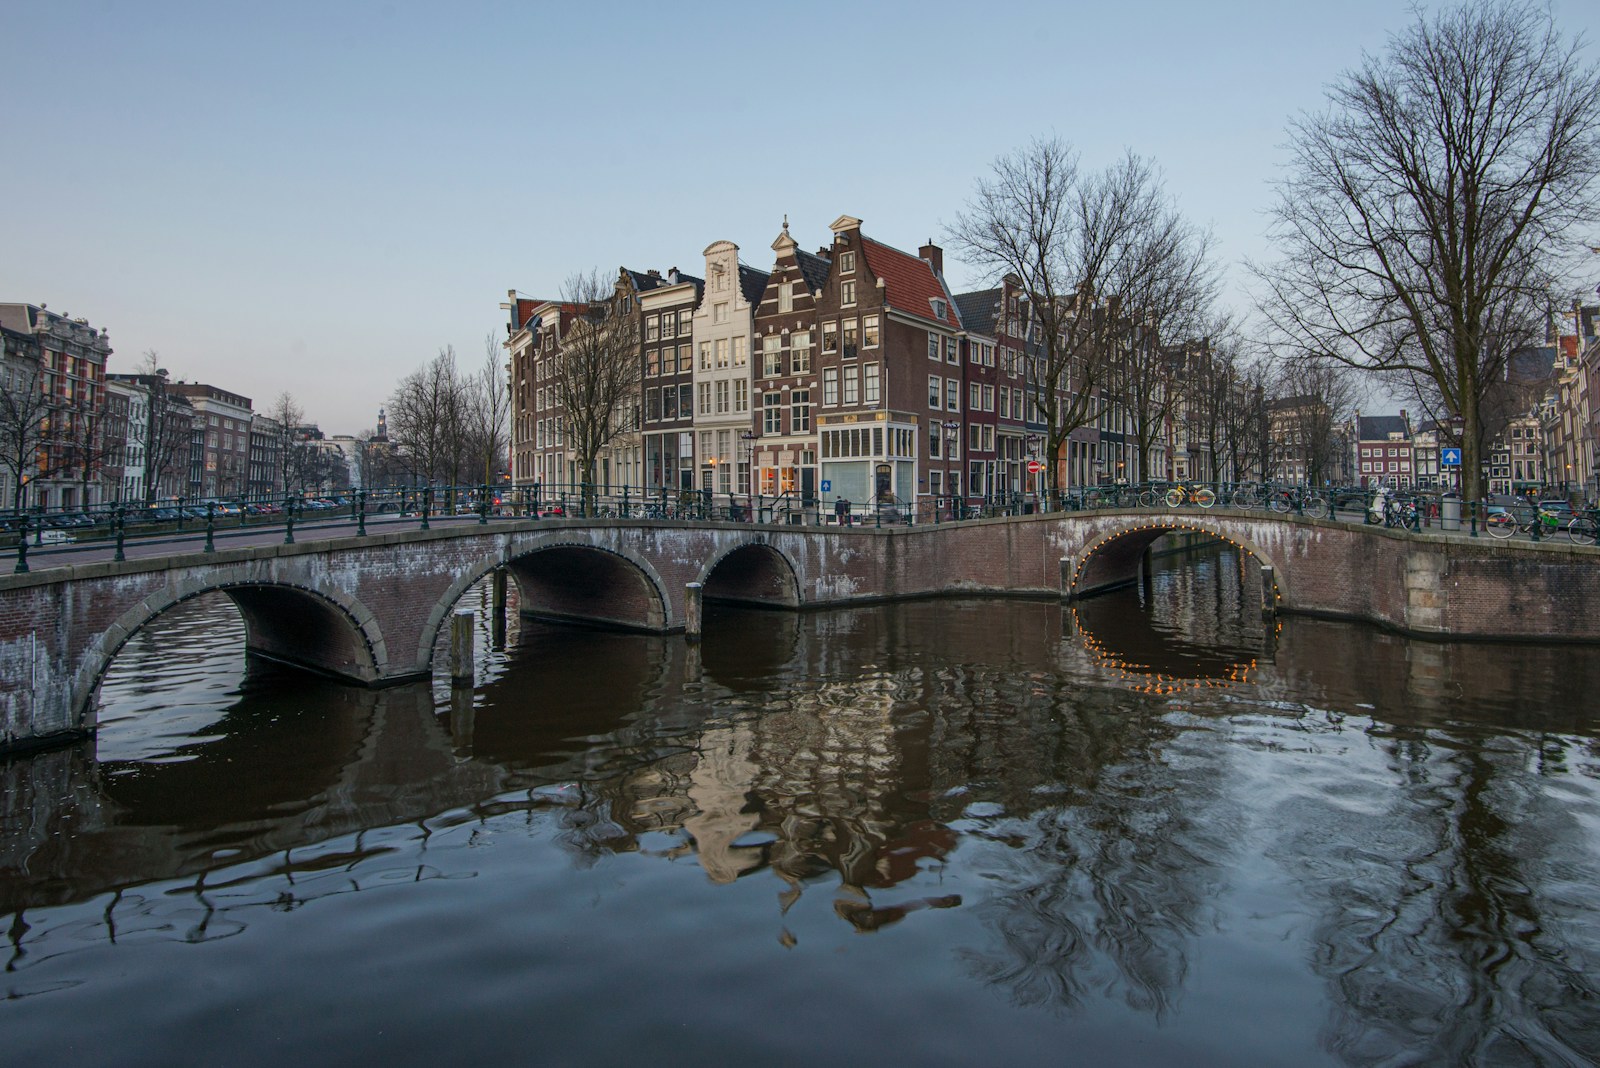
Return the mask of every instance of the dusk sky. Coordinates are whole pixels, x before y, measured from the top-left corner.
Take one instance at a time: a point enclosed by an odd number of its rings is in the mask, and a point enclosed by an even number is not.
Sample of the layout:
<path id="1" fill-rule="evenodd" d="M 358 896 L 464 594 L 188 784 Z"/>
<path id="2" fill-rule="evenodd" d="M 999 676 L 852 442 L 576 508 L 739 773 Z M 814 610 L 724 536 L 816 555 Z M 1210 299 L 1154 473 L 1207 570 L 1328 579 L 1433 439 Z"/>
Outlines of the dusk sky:
<path id="1" fill-rule="evenodd" d="M 84 3 L 0 1 L 7 44 L 0 82 L 10 121 L 0 186 L 6 210 L 0 248 L 0 300 L 39 303 L 110 329 L 113 370 L 128 370 L 151 348 L 176 378 L 205 381 L 250 396 L 261 409 L 287 389 L 329 434 L 368 429 L 397 379 L 451 344 L 470 368 L 482 364 L 486 334 L 503 339 L 506 290 L 551 297 L 576 269 L 702 269 L 704 247 L 723 237 L 740 244 L 745 262 L 766 270 L 784 213 L 804 248 L 825 244 L 837 215 L 859 216 L 869 236 L 908 249 L 941 235 L 992 160 L 1039 135 L 1060 134 L 1095 168 L 1130 148 L 1157 161 L 1185 212 L 1214 230 L 1223 261 L 1266 256 L 1264 215 L 1290 115 L 1320 106 L 1324 86 L 1410 20 L 1399 2 L 1063 4 L 760 4 Z M 1561 26 L 1594 39 L 1600 4 L 1556 0 Z M 959 291 L 988 281 L 949 259 L 949 280 Z M 1244 303 L 1241 271 L 1229 298 Z"/>

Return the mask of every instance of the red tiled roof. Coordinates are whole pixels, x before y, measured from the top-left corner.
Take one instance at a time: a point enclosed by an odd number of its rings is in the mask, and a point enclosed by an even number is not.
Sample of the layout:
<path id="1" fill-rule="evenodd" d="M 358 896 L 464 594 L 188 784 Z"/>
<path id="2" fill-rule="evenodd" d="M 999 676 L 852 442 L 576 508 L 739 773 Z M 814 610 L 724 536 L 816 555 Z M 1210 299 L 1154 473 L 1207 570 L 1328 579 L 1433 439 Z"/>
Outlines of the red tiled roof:
<path id="1" fill-rule="evenodd" d="M 862 247 L 870 271 L 884 282 L 886 302 L 894 309 L 935 322 L 941 322 L 953 329 L 960 329 L 952 300 L 927 261 L 867 238 L 862 237 Z M 945 301 L 945 316 L 943 320 L 935 319 L 931 300 Z"/>

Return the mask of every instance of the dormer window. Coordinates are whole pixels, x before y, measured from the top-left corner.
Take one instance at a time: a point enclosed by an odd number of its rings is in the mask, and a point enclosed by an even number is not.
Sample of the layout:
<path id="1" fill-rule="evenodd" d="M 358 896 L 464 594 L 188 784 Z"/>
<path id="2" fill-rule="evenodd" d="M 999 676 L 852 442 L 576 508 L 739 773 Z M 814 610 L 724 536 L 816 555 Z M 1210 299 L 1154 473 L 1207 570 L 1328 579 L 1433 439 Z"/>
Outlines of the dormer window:
<path id="1" fill-rule="evenodd" d="M 946 302 L 941 299 L 933 299 L 931 302 L 934 318 L 941 320 L 946 319 L 947 309 Z"/>

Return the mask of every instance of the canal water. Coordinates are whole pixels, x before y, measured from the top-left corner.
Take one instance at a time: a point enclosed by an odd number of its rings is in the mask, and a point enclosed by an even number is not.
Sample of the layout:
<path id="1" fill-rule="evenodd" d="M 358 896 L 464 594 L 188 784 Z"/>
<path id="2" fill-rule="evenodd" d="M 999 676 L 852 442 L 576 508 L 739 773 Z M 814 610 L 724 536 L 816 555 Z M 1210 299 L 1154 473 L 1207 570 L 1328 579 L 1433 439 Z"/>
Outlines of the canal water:
<path id="1" fill-rule="evenodd" d="M 174 609 L 129 643 L 105 685 L 96 741 L 2 764 L 0 1063 L 68 1065 L 619 1064 L 1591 1064 L 1600 1059 L 1600 778 L 1595 695 L 1600 649 L 1416 643 L 1363 626 L 1295 618 L 1264 626 L 1244 563 L 1227 551 L 1160 557 L 1147 584 L 1077 604 L 939 599 L 810 614 L 711 610 L 703 643 L 514 622 L 499 649 L 483 611 L 477 689 L 432 684 L 362 692 L 244 661 L 240 621 L 224 599 Z"/>

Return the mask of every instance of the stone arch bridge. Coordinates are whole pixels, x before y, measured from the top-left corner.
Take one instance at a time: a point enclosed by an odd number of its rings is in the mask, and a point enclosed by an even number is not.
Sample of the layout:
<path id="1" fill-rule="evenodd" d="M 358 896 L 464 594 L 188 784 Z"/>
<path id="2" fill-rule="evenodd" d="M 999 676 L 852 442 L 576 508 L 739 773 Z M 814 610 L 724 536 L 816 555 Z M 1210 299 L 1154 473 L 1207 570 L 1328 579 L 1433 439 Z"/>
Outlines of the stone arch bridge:
<path id="1" fill-rule="evenodd" d="M 0 749 L 93 729 L 97 685 L 116 652 L 142 625 L 183 600 L 218 590 L 232 599 L 244 618 L 250 652 L 368 686 L 428 677 L 440 628 L 465 590 L 498 568 L 517 583 L 525 613 L 559 620 L 667 632 L 685 628 L 689 584 L 699 582 L 707 599 L 793 610 L 937 595 L 1082 596 L 1135 580 L 1151 544 L 1172 532 L 1205 535 L 1237 545 L 1261 565 L 1263 609 L 1361 619 L 1420 636 L 1600 642 L 1600 549 L 1410 534 L 1328 521 L 1216 510 L 1208 513 L 1129 511 L 1051 514 L 907 528 L 813 527 L 633 520 L 498 521 L 490 526 L 462 526 L 60 567 L 0 577 Z"/>

